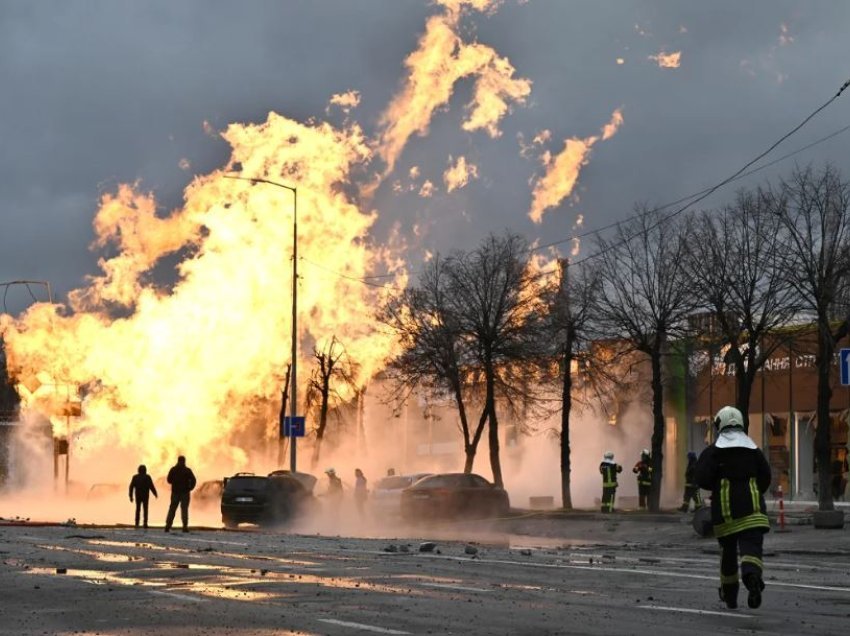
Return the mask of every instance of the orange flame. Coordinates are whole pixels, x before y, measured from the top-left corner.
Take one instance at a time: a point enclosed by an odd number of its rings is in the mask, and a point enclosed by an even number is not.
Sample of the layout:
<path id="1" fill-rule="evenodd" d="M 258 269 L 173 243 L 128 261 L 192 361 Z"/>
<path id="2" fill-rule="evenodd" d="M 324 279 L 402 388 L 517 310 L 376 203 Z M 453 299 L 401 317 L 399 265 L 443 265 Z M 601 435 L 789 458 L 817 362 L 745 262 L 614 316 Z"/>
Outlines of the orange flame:
<path id="1" fill-rule="evenodd" d="M 274 423 L 283 370 L 290 357 L 293 193 L 267 184 L 229 179 L 224 173 L 239 168 L 242 175 L 278 180 L 298 187 L 299 254 L 305 255 L 300 267 L 299 332 L 303 371 L 312 342 L 336 335 L 357 363 L 358 382 L 364 383 L 380 368 L 394 344 L 390 336 L 378 329 L 372 313 L 380 292 L 357 281 L 378 267 L 399 266 L 395 253 L 371 246 L 367 235 L 375 214 L 362 214 L 343 192 L 353 167 L 369 160 L 371 153 L 357 125 L 340 130 L 321 123 L 303 125 L 272 112 L 262 125 L 231 124 L 222 135 L 233 149 L 226 169 L 196 179 L 185 189 L 183 207 L 164 217 L 157 214 L 154 196 L 127 185 L 103 197 L 94 222 L 97 247 L 111 246 L 115 255 L 100 261 L 102 272 L 89 286 L 71 293 L 72 315 L 48 304 L 37 304 L 17 320 L 0 315 L 10 366 L 24 387 L 25 409 L 50 415 L 57 435 L 65 433 L 57 402 L 70 398 L 82 387 L 82 418 L 74 424 L 73 452 L 82 463 L 127 448 L 155 469 L 163 468 L 180 452 L 189 455 L 200 472 L 215 466 L 244 467 L 247 452 L 233 441 L 250 427 Z M 167 289 L 151 281 L 151 271 L 170 253 L 182 256 L 175 283 Z"/>
<path id="2" fill-rule="evenodd" d="M 546 210 L 557 206 L 571 194 L 583 166 L 587 163 L 592 146 L 599 140 L 599 136 L 592 136 L 584 139 L 572 138 L 565 140 L 565 148 L 553 158 L 548 151 L 543 153 L 541 160 L 546 169 L 545 174 L 535 184 L 532 193 L 532 202 L 529 215 L 533 222 L 540 223 Z M 614 136 L 623 122 L 621 108 L 613 112 L 611 119 L 602 129 L 602 139 L 607 140 Z"/>

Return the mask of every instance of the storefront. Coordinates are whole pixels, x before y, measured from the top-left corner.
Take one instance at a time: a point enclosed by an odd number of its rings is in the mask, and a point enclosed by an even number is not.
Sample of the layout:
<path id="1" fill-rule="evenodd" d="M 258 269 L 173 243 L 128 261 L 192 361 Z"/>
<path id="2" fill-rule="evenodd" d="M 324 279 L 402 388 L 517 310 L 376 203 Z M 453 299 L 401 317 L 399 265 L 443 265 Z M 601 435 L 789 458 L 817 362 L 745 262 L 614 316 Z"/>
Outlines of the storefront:
<path id="1" fill-rule="evenodd" d="M 817 395 L 817 371 L 815 365 L 815 334 L 810 330 L 801 330 L 791 334 L 783 334 L 783 340 L 756 375 L 749 408 L 750 435 L 761 447 L 769 461 L 773 475 L 771 491 L 775 495 L 780 485 L 786 498 L 811 501 L 817 497 L 817 468 L 814 449 L 815 434 L 819 424 L 815 416 Z M 689 406 L 690 430 L 689 447 L 697 451 L 710 442 L 713 431 L 710 425 L 712 414 L 724 405 L 735 404 L 737 388 L 734 366 L 725 362 L 723 351 L 709 352 L 704 350 L 692 352 L 689 377 L 691 381 Z M 836 356 L 831 377 L 833 392 L 830 408 L 830 463 L 841 461 L 848 443 L 848 420 L 850 416 L 850 388 L 839 384 L 838 361 Z M 844 340 L 839 347 L 850 345 Z"/>

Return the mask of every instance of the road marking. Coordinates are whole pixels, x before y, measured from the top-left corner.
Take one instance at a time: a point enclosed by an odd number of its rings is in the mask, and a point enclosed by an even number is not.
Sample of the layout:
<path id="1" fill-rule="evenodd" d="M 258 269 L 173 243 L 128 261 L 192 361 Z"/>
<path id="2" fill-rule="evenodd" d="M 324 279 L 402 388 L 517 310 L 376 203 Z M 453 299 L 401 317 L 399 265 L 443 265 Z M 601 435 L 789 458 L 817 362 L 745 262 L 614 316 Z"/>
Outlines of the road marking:
<path id="1" fill-rule="evenodd" d="M 437 583 L 431 583 L 425 582 L 420 585 L 427 587 L 460 591 L 479 592 L 490 592 L 493 590 L 482 588 L 464 586 L 451 584 Z"/>
<path id="2" fill-rule="evenodd" d="M 385 628 L 371 625 L 334 619 L 316 619 L 322 622 L 345 627 L 349 627 L 361 630 L 384 634 L 405 635 L 410 634 L 410 632 Z"/>
<path id="3" fill-rule="evenodd" d="M 693 614 L 721 616 L 736 618 L 755 618 L 755 615 L 727 612 L 695 609 L 689 608 L 681 608 L 665 606 L 660 606 L 642 605 L 641 609 L 676 612 Z"/>
<path id="4" fill-rule="evenodd" d="M 195 602 L 199 603 L 208 601 L 208 599 L 200 597 L 192 596 L 173 592 L 158 590 L 149 590 L 150 593 L 160 595 L 166 596 L 189 602 Z"/>

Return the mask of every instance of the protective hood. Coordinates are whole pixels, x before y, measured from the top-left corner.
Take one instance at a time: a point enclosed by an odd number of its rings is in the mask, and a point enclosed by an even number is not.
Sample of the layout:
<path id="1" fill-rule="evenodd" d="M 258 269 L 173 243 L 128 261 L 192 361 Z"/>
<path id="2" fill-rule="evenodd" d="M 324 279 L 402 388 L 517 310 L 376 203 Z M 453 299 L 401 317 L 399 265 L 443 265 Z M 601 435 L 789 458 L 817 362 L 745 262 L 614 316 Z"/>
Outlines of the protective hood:
<path id="1" fill-rule="evenodd" d="M 715 443 L 716 448 L 734 448 L 736 447 L 752 449 L 758 448 L 756 444 L 741 428 L 734 428 L 732 429 L 726 429 L 720 432 Z"/>

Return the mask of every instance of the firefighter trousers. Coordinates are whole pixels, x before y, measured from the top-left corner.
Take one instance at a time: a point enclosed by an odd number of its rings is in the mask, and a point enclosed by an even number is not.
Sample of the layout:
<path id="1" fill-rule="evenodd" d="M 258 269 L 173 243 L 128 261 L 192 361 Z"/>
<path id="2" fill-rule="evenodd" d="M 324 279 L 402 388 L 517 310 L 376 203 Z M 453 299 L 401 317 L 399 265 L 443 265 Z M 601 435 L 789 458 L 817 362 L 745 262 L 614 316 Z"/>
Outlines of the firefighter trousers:
<path id="1" fill-rule="evenodd" d="M 603 487 L 602 497 L 601 504 L 601 512 L 613 512 L 614 507 L 614 503 L 616 491 L 616 487 Z"/>
<path id="2" fill-rule="evenodd" d="M 696 485 L 686 485 L 684 492 L 682 505 L 681 509 L 684 511 L 688 511 L 690 504 L 690 500 L 694 500 L 694 510 L 701 508 L 703 504 L 699 487 Z"/>
<path id="3" fill-rule="evenodd" d="M 754 528 L 735 533 L 718 539 L 721 549 L 720 580 L 724 599 L 737 598 L 739 587 L 738 560 L 738 551 L 741 556 L 741 576 L 745 578 L 750 575 L 757 575 L 758 579 L 762 579 L 763 564 L 762 560 L 763 552 L 763 528 Z"/>
<path id="4" fill-rule="evenodd" d="M 644 484 L 638 483 L 639 505 L 639 509 L 646 509 L 648 505 L 648 499 L 650 494 L 651 484 Z"/>

